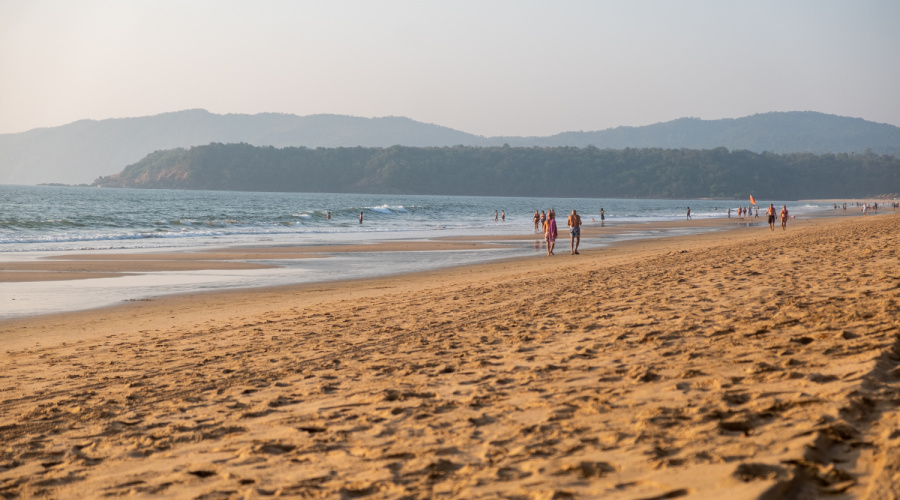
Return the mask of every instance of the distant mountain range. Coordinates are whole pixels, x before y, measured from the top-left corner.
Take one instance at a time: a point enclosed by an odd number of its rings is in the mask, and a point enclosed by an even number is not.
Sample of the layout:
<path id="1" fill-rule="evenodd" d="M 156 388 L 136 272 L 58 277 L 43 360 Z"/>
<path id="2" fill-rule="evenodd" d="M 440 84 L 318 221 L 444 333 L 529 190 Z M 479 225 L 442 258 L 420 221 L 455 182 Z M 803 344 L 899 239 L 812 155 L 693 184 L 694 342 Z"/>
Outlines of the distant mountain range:
<path id="1" fill-rule="evenodd" d="M 774 112 L 733 119 L 709 120 L 686 118 L 640 127 L 622 127 L 590 132 L 566 132 L 546 137 L 483 137 L 436 125 L 423 123 L 402 117 L 366 118 L 336 115 L 242 114 L 217 115 L 203 110 L 187 110 L 146 117 L 80 121 L 58 127 L 37 129 L 15 134 L 0 134 L 0 184 L 89 183 L 98 177 L 115 173 L 155 151 L 215 143 L 246 143 L 258 146 L 328 148 L 347 146 L 388 147 L 395 145 L 414 147 L 462 145 L 466 146 L 577 147 L 594 146 L 601 149 L 647 148 L 702 149 L 724 148 L 757 152 L 863 153 L 869 151 L 879 154 L 900 155 L 900 127 L 816 112 Z"/>

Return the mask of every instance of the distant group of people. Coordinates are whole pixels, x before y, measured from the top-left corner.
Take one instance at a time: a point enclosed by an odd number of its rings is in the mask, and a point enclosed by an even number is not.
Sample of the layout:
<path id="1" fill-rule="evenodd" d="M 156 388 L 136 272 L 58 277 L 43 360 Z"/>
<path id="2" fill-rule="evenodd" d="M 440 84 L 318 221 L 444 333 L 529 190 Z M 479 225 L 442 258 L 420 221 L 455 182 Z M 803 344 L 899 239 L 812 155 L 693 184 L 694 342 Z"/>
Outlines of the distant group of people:
<path id="1" fill-rule="evenodd" d="M 768 208 L 766 214 L 771 231 L 774 231 L 776 219 L 777 216 L 780 220 L 782 229 L 786 230 L 787 221 L 790 217 L 789 212 L 784 204 L 780 212 L 776 214 L 776 209 L 772 203 Z M 739 218 L 750 217 L 759 218 L 758 207 L 747 206 L 749 207 L 737 207 L 737 214 Z M 691 219 L 691 211 L 689 206 L 687 209 L 687 219 Z M 728 218 L 731 218 L 732 209 L 728 208 L 727 212 Z M 837 205 L 835 203 L 835 209 L 837 209 Z"/>
<path id="2" fill-rule="evenodd" d="M 555 255 L 556 244 L 559 234 L 556 218 L 556 210 L 552 208 L 546 211 L 542 210 L 535 210 L 532 220 L 535 234 L 542 234 L 547 247 L 547 256 Z M 573 210 L 566 220 L 570 235 L 570 251 L 572 255 L 579 255 L 581 229 L 583 222 L 576 210 Z M 780 211 L 771 202 L 765 213 L 771 231 L 775 231 L 776 221 L 780 222 L 782 230 L 786 230 L 788 221 L 792 218 L 786 205 L 782 205 Z M 737 207 L 737 213 L 739 217 L 759 217 L 759 206 Z M 869 210 L 877 209 L 877 204 L 870 205 L 859 202 L 859 205 L 865 214 Z M 692 213 L 690 207 L 686 207 L 686 214 L 688 220 L 692 219 Z M 601 223 L 605 221 L 605 210 L 601 207 L 600 212 Z M 889 203 L 895 209 L 900 208 L 900 203 Z M 732 208 L 728 208 L 728 217 L 731 218 Z M 835 211 L 842 206 L 835 203 L 834 207 Z M 495 221 L 499 215 L 495 210 Z M 499 216 L 505 220 L 505 213 Z M 846 202 L 842 207 L 846 210 Z M 537 241 L 534 246 L 537 248 Z"/>
<path id="3" fill-rule="evenodd" d="M 556 240 L 558 239 L 558 229 L 555 209 L 545 210 L 535 210 L 533 217 L 534 232 L 542 234 L 547 247 L 547 256 L 555 255 Z M 570 235 L 570 251 L 572 255 L 579 255 L 578 249 L 580 244 L 581 229 L 583 222 L 576 210 L 573 210 L 566 220 Z M 788 221 L 792 218 L 785 204 L 779 211 L 771 202 L 765 213 L 771 231 L 775 231 L 776 221 L 780 222 L 782 230 L 786 230 Z M 737 207 L 738 217 L 759 217 L 759 206 Z M 857 203 L 865 216 L 869 211 L 879 209 L 879 204 Z M 494 220 L 505 219 L 505 212 L 499 213 L 495 211 Z M 888 204 L 895 209 L 900 209 L 900 202 L 892 202 Z M 600 212 L 601 223 L 605 221 L 605 210 L 601 207 Z M 834 209 L 842 208 L 846 211 L 847 205 L 845 202 L 842 206 L 834 203 Z M 686 213 L 687 219 L 692 219 L 691 209 L 687 206 Z M 728 207 L 728 217 L 731 218 L 732 209 Z"/>
<path id="4" fill-rule="evenodd" d="M 364 217 L 364 213 L 360 211 L 358 218 L 359 224 L 362 224 L 363 222 Z M 326 219 L 331 221 L 332 217 L 332 216 L 330 211 L 329 210 L 326 214 Z"/>
<path id="5" fill-rule="evenodd" d="M 737 211 L 737 217 L 739 218 L 750 217 L 759 218 L 758 207 L 754 208 L 754 207 L 749 206 L 747 207 L 738 207 L 736 211 Z M 731 208 L 728 208 L 727 213 L 728 218 L 731 218 L 732 210 Z"/>
<path id="6" fill-rule="evenodd" d="M 872 203 L 864 202 L 856 202 L 856 207 L 858 207 L 864 216 L 869 215 L 870 212 L 876 212 L 879 208 L 883 208 L 888 205 L 896 211 L 900 206 L 900 202 L 886 202 L 880 205 L 877 201 Z M 845 201 L 841 206 L 836 203 L 833 204 L 834 210 L 842 208 L 845 213 L 847 209 L 847 204 Z"/>

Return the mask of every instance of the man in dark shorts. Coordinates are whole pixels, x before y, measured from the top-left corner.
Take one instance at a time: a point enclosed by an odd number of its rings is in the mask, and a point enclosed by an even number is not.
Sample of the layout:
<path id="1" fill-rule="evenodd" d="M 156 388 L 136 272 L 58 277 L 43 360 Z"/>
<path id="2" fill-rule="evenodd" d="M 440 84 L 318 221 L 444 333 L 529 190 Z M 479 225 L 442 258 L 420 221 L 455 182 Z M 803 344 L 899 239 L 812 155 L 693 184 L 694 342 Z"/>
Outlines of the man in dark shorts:
<path id="1" fill-rule="evenodd" d="M 770 206 L 766 212 L 768 222 L 771 231 L 774 231 L 776 215 L 774 205 L 770 203 Z"/>
<path id="2" fill-rule="evenodd" d="M 578 255 L 579 253 L 577 250 L 580 243 L 580 229 L 582 222 L 580 217 L 574 209 L 567 220 L 567 224 L 570 228 L 570 246 L 572 255 Z"/>

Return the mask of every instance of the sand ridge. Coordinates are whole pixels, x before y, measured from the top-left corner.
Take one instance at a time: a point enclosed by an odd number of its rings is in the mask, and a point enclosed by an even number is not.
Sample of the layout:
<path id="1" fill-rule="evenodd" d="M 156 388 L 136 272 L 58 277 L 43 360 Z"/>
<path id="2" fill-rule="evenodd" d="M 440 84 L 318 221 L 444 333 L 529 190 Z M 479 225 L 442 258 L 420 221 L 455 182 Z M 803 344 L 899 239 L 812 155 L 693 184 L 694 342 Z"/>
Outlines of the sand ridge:
<path id="1" fill-rule="evenodd" d="M 347 284 L 321 285 L 209 297 L 200 312 L 184 297 L 52 319 L 0 323 L 0 336 L 32 328 L 57 341 L 5 351 L 0 367 L 0 494 L 8 498 L 133 496 L 159 498 L 805 498 L 884 498 L 897 493 L 900 385 L 900 216 L 887 216 L 794 224 L 785 232 L 756 227 L 559 256 Z M 65 345 L 51 334 L 74 329 Z"/>

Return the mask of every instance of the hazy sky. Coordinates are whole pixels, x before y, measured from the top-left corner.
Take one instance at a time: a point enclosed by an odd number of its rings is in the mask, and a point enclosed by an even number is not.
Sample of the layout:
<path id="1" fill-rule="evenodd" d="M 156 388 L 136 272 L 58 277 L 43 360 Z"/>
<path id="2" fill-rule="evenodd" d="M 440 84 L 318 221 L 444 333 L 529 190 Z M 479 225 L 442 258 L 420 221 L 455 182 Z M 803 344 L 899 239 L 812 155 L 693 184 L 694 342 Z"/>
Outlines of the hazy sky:
<path id="1" fill-rule="evenodd" d="M 736 1 L 548 0 L 346 1 L 0 0 L 0 134 L 63 124 L 78 120 L 141 116 L 200 107 L 215 113 L 281 112 L 302 115 L 329 113 L 368 117 L 402 116 L 482 135 L 546 135 L 573 130 L 599 130 L 622 125 L 644 125 L 689 116 L 709 119 L 738 117 L 772 111 L 811 110 L 900 125 L 900 0 L 758 0 Z"/>

